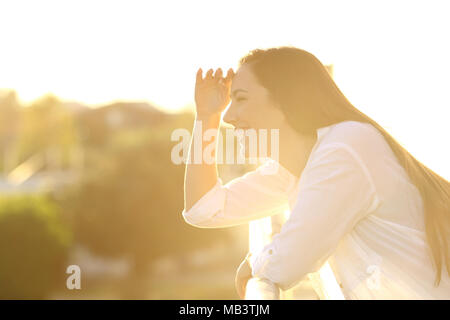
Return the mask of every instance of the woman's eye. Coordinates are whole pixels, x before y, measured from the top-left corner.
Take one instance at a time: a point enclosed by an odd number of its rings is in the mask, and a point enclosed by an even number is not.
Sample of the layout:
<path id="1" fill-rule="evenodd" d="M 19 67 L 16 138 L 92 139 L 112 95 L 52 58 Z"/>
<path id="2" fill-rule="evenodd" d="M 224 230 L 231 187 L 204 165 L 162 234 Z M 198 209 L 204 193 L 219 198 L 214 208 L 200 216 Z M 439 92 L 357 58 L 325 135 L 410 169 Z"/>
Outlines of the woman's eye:
<path id="1" fill-rule="evenodd" d="M 246 100 L 246 98 L 237 98 L 237 102 L 238 101 Z"/>

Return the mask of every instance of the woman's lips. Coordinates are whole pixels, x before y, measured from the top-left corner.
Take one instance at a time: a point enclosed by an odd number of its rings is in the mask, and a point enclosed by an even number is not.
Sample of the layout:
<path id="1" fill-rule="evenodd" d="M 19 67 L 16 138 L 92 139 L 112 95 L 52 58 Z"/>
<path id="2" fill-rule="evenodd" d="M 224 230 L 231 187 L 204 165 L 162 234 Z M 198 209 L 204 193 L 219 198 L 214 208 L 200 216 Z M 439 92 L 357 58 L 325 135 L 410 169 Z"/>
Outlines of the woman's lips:
<path id="1" fill-rule="evenodd" d="M 249 127 L 236 127 L 235 130 L 236 130 L 240 129 L 245 130 L 249 129 Z"/>

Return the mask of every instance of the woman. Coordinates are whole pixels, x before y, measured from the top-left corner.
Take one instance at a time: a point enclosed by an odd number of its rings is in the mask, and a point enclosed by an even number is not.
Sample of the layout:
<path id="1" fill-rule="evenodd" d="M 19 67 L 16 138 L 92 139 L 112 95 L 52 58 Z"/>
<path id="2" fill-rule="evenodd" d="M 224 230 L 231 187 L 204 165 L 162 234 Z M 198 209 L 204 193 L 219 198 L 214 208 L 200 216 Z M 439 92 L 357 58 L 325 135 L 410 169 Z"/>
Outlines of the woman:
<path id="1" fill-rule="evenodd" d="M 256 169 L 223 185 L 217 174 L 216 163 L 187 164 L 185 179 L 185 208 L 182 213 L 186 222 L 197 227 L 214 228 L 233 226 L 278 213 L 289 207 L 290 215 L 278 234 L 259 252 L 247 257 L 239 268 L 236 278 L 239 294 L 243 298 L 246 281 L 252 276 L 268 280 L 284 290 L 291 288 L 309 274 L 315 272 L 328 260 L 346 299 L 450 299 L 450 257 L 449 253 L 450 219 L 449 182 L 427 168 L 413 157 L 378 124 L 353 106 L 340 91 L 320 61 L 312 54 L 294 47 L 279 47 L 265 50 L 257 49 L 240 59 L 237 74 L 230 69 L 224 79 L 220 68 L 214 73 L 210 68 L 203 79 L 201 68 L 197 73 L 195 98 L 197 111 L 194 131 L 218 130 L 222 113 L 231 100 L 231 105 L 222 119 L 237 128 L 248 129 L 279 129 L 279 158 L 265 163 Z M 266 169 L 278 165 L 277 174 L 265 174 Z"/>

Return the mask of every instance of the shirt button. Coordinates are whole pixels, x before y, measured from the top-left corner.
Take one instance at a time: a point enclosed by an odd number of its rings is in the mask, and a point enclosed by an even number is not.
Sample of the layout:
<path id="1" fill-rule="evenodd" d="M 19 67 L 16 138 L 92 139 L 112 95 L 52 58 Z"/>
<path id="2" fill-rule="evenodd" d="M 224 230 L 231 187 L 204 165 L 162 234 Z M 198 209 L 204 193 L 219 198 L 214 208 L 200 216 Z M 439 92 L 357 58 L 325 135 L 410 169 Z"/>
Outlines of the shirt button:
<path id="1" fill-rule="evenodd" d="M 273 252 L 273 250 L 271 248 L 269 251 L 269 254 L 272 254 Z"/>

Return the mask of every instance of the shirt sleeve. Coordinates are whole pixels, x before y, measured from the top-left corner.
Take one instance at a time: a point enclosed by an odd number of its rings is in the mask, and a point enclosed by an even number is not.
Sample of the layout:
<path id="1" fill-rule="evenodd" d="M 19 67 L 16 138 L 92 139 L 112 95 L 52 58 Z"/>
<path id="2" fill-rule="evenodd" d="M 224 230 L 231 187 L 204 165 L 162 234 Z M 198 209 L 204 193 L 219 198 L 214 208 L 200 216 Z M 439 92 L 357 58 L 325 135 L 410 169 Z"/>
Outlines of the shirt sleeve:
<path id="1" fill-rule="evenodd" d="M 274 160 L 270 160 L 265 163 L 254 170 L 247 173 L 240 177 L 233 179 L 224 186 L 220 177 L 215 185 L 187 211 L 184 209 L 182 213 L 184 220 L 191 225 L 202 228 L 218 228 L 236 226 L 257 219 L 277 214 L 282 212 L 289 208 L 288 198 L 288 194 L 291 188 L 295 187 L 296 178 L 289 171 Z"/>
<path id="2" fill-rule="evenodd" d="M 314 153 L 314 157 L 304 170 L 300 179 L 298 197 L 290 216 L 281 229 L 264 248 L 249 259 L 253 276 L 270 280 L 284 290 L 290 289 L 305 277 L 309 273 L 318 271 L 335 249 L 342 237 L 352 229 L 357 222 L 378 205 L 379 201 L 374 184 L 366 167 L 356 152 L 346 143 L 334 142 L 321 147 Z"/>

